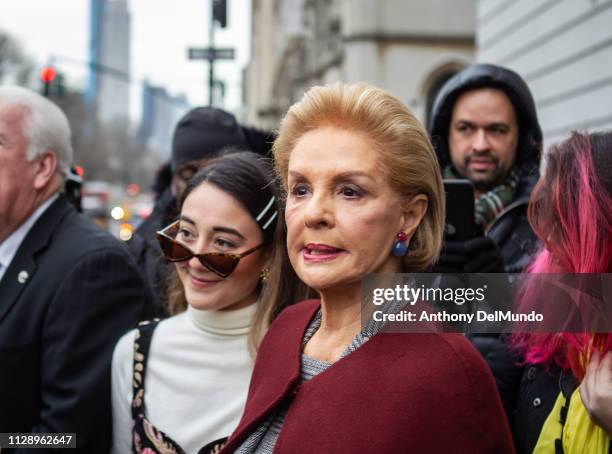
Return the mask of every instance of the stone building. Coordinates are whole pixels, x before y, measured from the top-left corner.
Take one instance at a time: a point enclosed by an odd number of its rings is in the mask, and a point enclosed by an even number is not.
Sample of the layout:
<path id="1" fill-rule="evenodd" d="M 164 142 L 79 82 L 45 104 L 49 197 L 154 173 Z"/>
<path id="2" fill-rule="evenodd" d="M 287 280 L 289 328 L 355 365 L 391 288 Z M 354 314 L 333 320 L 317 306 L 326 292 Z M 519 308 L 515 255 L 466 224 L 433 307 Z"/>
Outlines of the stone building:
<path id="1" fill-rule="evenodd" d="M 434 97 L 441 85 L 456 72 L 473 61 L 475 53 L 476 0 L 252 0 L 252 40 L 251 61 L 245 72 L 244 89 L 245 121 L 266 128 L 276 128 L 279 121 L 292 103 L 300 99 L 304 92 L 313 85 L 338 81 L 352 82 L 363 81 L 387 89 L 396 95 L 425 123 Z"/>
<path id="2" fill-rule="evenodd" d="M 612 0 L 479 0 L 477 7 L 477 61 L 501 64 L 515 70 L 525 78 L 534 95 L 547 146 L 567 137 L 571 130 L 599 130 L 612 128 Z"/>

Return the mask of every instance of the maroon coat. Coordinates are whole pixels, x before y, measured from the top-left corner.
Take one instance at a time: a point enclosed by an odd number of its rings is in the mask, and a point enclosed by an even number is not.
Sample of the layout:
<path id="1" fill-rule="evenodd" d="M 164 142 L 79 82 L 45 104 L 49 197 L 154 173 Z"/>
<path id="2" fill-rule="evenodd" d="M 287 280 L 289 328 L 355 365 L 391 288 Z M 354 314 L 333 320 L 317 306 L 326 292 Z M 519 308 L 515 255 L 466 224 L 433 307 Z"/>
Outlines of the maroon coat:
<path id="1" fill-rule="evenodd" d="M 461 334 L 378 334 L 359 348 L 304 384 L 300 385 L 302 342 L 305 331 L 320 305 L 319 301 L 307 301 L 287 308 L 274 322 L 264 339 L 258 353 L 244 413 L 238 427 L 231 436 L 222 453 L 231 453 L 283 403 L 290 399 L 291 403 L 275 448 L 275 453 L 449 453 L 513 453 L 513 447 L 510 433 L 492 375 L 482 358 Z"/>

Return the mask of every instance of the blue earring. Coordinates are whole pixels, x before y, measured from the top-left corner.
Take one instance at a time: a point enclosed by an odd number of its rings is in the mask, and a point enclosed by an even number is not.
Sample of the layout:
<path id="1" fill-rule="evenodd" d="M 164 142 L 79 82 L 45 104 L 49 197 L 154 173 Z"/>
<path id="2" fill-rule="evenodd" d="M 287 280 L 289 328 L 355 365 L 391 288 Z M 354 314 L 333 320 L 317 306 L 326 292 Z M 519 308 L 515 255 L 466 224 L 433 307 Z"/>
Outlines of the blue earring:
<path id="1" fill-rule="evenodd" d="M 401 230 L 396 236 L 396 240 L 393 245 L 392 252 L 394 256 L 401 257 L 406 255 L 408 248 L 406 244 L 406 240 L 408 239 L 407 235 Z"/>

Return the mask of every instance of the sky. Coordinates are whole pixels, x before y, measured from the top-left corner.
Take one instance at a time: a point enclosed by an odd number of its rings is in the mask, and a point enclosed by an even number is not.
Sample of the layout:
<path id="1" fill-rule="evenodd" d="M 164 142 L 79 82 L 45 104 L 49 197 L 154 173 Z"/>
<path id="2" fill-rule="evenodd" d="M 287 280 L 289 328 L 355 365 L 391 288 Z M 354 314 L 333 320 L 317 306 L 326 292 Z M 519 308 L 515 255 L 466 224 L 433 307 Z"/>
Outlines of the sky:
<path id="1" fill-rule="evenodd" d="M 201 60 L 191 61 L 187 59 L 187 47 L 206 47 L 208 43 L 208 26 L 211 0 L 128 0 L 128 8 L 131 14 L 131 72 L 134 80 L 132 94 L 132 113 L 137 115 L 140 101 L 138 97 L 141 80 L 146 79 L 152 83 L 166 88 L 172 95 L 185 94 L 193 105 L 207 104 L 208 64 Z M 0 29 L 10 33 L 20 44 L 24 52 L 33 59 L 36 64 L 42 66 L 54 58 L 55 65 L 66 73 L 67 83 L 84 88 L 87 72 L 79 61 L 88 61 L 89 21 L 89 0 L 0 0 Z M 243 69 L 250 57 L 250 0 L 228 0 L 228 29 L 217 29 L 215 37 L 215 47 L 233 47 L 237 50 L 235 60 L 215 63 L 216 76 L 225 80 L 226 86 L 225 108 L 238 113 L 241 102 L 241 85 Z"/>

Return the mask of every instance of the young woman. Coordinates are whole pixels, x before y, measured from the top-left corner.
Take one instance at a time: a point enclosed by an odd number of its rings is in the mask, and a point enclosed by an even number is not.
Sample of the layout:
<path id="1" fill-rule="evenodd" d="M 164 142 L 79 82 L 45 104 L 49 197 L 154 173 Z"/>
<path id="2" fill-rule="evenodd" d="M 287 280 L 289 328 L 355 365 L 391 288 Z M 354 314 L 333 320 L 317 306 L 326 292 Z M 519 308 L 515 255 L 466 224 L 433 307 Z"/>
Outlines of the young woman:
<path id="1" fill-rule="evenodd" d="M 227 155 L 210 163 L 192 178 L 183 194 L 179 219 L 157 234 L 166 258 L 176 265 L 170 286 L 169 305 L 174 313 L 186 308 L 182 313 L 160 322 L 154 321 L 126 334 L 116 345 L 112 366 L 113 453 L 196 453 L 206 445 L 204 452 L 219 446 L 237 424 L 245 402 L 252 366 L 248 345 L 250 334 L 252 346 L 265 326 L 269 312 L 261 313 L 258 303 L 267 272 L 267 264 L 273 253 L 273 239 L 278 220 L 279 201 L 276 187 L 262 158 L 249 151 Z M 253 326 L 256 318 L 261 326 Z"/>
<path id="2" fill-rule="evenodd" d="M 612 333 L 589 334 L 583 326 L 573 325 L 571 331 L 580 330 L 584 332 L 568 332 L 548 334 L 514 335 L 511 342 L 526 365 L 520 385 L 514 416 L 514 436 L 518 453 L 564 453 L 585 452 L 596 454 L 609 453 L 612 434 Z M 548 154 L 546 170 L 531 196 L 529 218 L 535 232 L 546 245 L 528 271 L 535 273 L 612 273 L 612 132 L 588 134 L 575 133 L 566 141 L 552 148 Z M 528 311 L 539 289 L 528 286 L 521 302 L 523 312 Z M 499 373 L 493 363 L 492 368 L 499 378 Z M 609 315 L 609 299 L 605 308 Z"/>
<path id="3" fill-rule="evenodd" d="M 223 452 L 255 453 L 370 452 L 391 453 L 422 452 L 513 452 L 510 434 L 492 376 L 482 358 L 462 335 L 382 333 L 368 323 L 361 327 L 361 282 L 368 273 L 421 272 L 437 258 L 442 241 L 444 196 L 439 167 L 426 132 L 405 106 L 388 92 L 363 84 L 314 87 L 286 114 L 273 147 L 277 171 L 287 195 L 285 217 L 287 228 L 286 247 L 291 264 L 302 281 L 320 293 L 320 300 L 309 300 L 286 308 L 273 322 L 259 349 L 243 417 Z M 272 275 L 279 272 L 273 261 Z"/>

